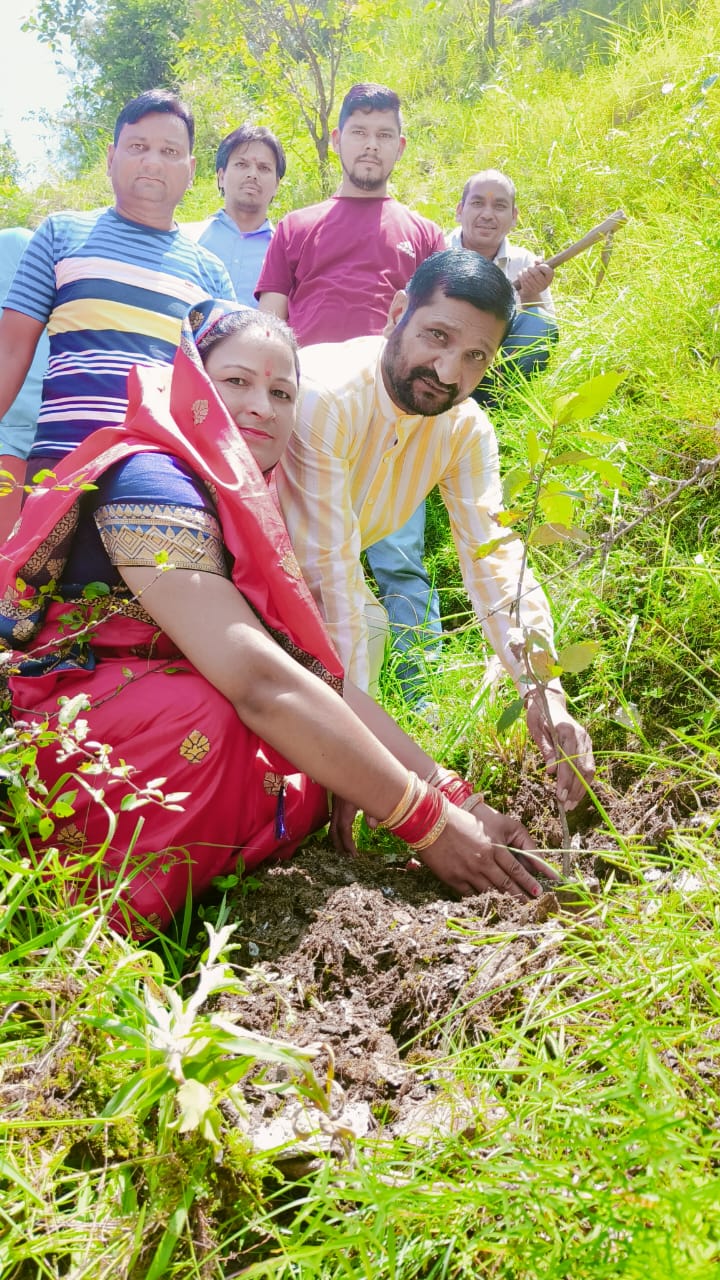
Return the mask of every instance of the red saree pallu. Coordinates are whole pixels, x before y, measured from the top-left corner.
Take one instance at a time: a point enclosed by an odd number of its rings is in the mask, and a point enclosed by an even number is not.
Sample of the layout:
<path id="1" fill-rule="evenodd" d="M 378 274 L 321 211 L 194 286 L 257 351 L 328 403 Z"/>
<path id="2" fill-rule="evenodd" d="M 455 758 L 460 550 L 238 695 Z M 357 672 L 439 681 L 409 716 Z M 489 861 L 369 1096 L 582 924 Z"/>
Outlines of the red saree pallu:
<path id="1" fill-rule="evenodd" d="M 156 627 L 119 616 L 98 624 L 91 639 L 95 670 L 65 669 L 10 680 L 15 717 L 40 723 L 57 711 L 60 698 L 87 694 L 92 705 L 78 717 L 88 722 L 87 741 L 111 745 L 111 765 L 131 764 L 130 778 L 115 780 L 106 771 L 85 776 L 86 785 L 102 792 L 117 822 L 99 867 L 91 858 L 108 838 L 110 822 L 104 807 L 84 789 L 78 767 L 95 755 L 91 748 L 59 761 L 56 745 L 41 748 L 36 764 L 48 788 L 66 779 L 62 790 L 77 790 L 72 818 L 59 820 L 50 841 L 62 850 L 67 867 L 73 867 L 75 899 L 111 892 L 121 876 L 128 883 L 108 913 L 114 928 L 142 936 L 148 929 L 164 928 L 190 895 L 201 895 L 216 877 L 241 867 L 248 871 L 270 856 L 290 857 L 301 841 L 328 820 L 327 794 L 243 724 L 232 706 L 173 646 Z M 171 809 L 156 801 L 123 811 L 122 798 L 137 795 L 151 782 L 165 794 L 186 793 Z M 39 646 L 58 642 L 58 616 L 67 614 L 67 605 L 53 604 L 37 640 Z"/>
<path id="2" fill-rule="evenodd" d="M 121 877 L 126 883 L 109 911 L 113 927 L 139 935 L 165 926 L 191 895 L 202 894 L 213 878 L 242 864 L 248 870 L 270 856 L 289 857 L 303 839 L 328 821 L 327 793 L 243 724 L 232 705 L 186 659 L 136 602 L 112 593 L 101 600 L 62 602 L 52 596 L 77 528 L 82 484 L 92 484 L 114 463 L 137 452 L 165 452 L 188 464 L 212 495 L 231 562 L 231 578 L 280 645 L 311 672 L 341 693 L 342 672 L 310 593 L 304 583 L 283 524 L 264 479 L 202 369 L 195 348 L 184 341 L 171 371 L 136 368 L 130 375 L 128 413 L 124 427 L 100 429 L 54 469 L 56 474 L 29 496 L 18 529 L 3 549 L 0 571 L 0 631 L 19 666 L 9 681 L 14 719 L 56 725 L 60 699 L 85 694 L 90 705 L 78 715 L 89 723 L 86 741 L 109 745 L 111 766 L 130 765 L 127 777 L 77 771 L 86 750 L 61 760 L 55 743 L 42 747 L 37 758 L 41 777 L 50 789 L 73 773 L 61 790 L 77 790 L 71 817 L 57 821 L 51 840 L 72 872 L 75 897 L 111 892 Z M 122 810 L 123 797 L 140 793 L 152 783 L 165 794 L 188 793 L 172 806 L 155 801 Z M 89 792 L 101 791 L 114 817 Z"/>

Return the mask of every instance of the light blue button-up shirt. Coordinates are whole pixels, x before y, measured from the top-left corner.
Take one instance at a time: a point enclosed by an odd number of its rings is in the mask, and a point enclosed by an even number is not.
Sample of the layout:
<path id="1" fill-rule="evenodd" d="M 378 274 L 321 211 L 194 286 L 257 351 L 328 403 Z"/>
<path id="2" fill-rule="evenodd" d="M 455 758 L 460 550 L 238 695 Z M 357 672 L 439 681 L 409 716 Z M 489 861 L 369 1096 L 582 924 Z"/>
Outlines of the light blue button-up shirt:
<path id="1" fill-rule="evenodd" d="M 231 278 L 239 302 L 255 309 L 258 304 L 253 294 L 274 229 L 268 218 L 257 230 L 243 233 L 225 210 L 221 209 L 204 222 L 184 225 L 181 229 L 198 243 L 216 255 L 225 266 Z"/>
<path id="2" fill-rule="evenodd" d="M 14 456 L 23 459 L 27 458 L 34 441 L 41 399 L 42 383 L 49 359 L 49 345 L 47 335 L 44 330 L 40 337 L 32 363 L 25 380 L 14 402 L 0 421 L 0 453 Z M 21 257 L 32 236 L 31 232 L 23 227 L 0 230 L 0 305 L 4 303 Z"/>

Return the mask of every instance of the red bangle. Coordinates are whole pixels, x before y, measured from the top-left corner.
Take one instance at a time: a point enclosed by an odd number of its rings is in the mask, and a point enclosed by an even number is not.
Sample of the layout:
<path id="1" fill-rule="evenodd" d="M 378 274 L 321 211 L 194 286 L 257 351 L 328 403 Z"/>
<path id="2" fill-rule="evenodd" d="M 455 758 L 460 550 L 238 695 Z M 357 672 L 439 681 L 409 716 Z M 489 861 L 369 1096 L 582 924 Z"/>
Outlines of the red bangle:
<path id="1" fill-rule="evenodd" d="M 382 824 L 413 848 L 424 849 L 436 840 L 447 823 L 447 800 L 440 791 L 411 774 L 411 787 L 407 788 L 402 800 L 393 812 Z"/>
<path id="2" fill-rule="evenodd" d="M 450 802 L 458 807 L 462 807 L 465 801 L 473 795 L 473 789 L 472 785 L 455 772 L 437 765 L 427 780 L 432 786 L 444 794 Z"/>

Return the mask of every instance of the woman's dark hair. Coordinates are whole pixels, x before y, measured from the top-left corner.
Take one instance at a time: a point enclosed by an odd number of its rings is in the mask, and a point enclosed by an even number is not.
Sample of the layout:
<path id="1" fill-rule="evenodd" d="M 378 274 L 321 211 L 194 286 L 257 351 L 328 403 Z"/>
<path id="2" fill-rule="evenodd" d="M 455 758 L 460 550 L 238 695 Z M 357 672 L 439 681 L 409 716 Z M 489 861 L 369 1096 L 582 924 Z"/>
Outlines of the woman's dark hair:
<path id="1" fill-rule="evenodd" d="M 281 180 L 284 176 L 286 171 L 286 159 L 284 150 L 278 138 L 266 126 L 254 126 L 246 123 L 238 127 L 225 137 L 218 146 L 215 164 L 216 172 L 221 169 L 225 170 L 232 154 L 236 148 L 256 142 L 263 143 L 274 154 L 277 180 Z"/>
<path id="2" fill-rule="evenodd" d="M 203 328 L 196 340 L 196 346 L 204 364 L 211 350 L 227 337 L 253 329 L 261 329 L 282 339 L 289 347 L 293 355 L 296 373 L 299 381 L 300 372 L 298 348 L 294 333 L 283 320 L 271 313 L 265 313 L 248 307 L 225 311 Z"/>
<path id="3" fill-rule="evenodd" d="M 152 89 L 142 93 L 127 103 L 117 117 L 114 132 L 114 144 L 117 145 L 122 128 L 128 124 L 134 124 L 149 114 L 156 113 L 175 115 L 185 123 L 188 132 L 190 152 L 194 149 L 195 125 L 193 113 L 180 99 L 177 95 L 163 89 Z"/>
<path id="4" fill-rule="evenodd" d="M 449 298 L 462 300 L 469 303 L 477 309 L 495 316 L 509 328 L 515 316 L 515 290 L 504 274 L 497 266 L 475 251 L 463 249 L 449 249 L 432 254 L 416 270 L 406 286 L 408 305 L 400 323 L 407 320 L 412 313 L 420 307 L 429 304 L 438 292 Z"/>

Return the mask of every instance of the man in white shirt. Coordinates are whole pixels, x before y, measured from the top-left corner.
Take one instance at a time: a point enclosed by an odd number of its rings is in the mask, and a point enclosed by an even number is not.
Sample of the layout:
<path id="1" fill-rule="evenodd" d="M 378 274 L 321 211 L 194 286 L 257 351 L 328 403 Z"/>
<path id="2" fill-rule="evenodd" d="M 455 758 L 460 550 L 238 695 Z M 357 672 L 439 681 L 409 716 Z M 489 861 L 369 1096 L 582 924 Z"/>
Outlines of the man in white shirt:
<path id="1" fill-rule="evenodd" d="M 553 625 L 548 602 L 529 569 L 523 567 L 522 542 L 507 540 L 495 518 L 502 506 L 497 444 L 490 421 L 470 397 L 508 330 L 515 308 L 513 292 L 502 272 L 471 252 L 443 251 L 424 261 L 391 305 L 386 336 L 351 339 L 344 343 L 306 347 L 301 353 L 302 382 L 297 427 L 275 472 L 279 500 L 300 564 L 350 678 L 366 689 L 373 677 L 370 647 L 372 618 L 360 557 L 362 550 L 404 525 L 416 504 L 438 483 L 448 512 L 466 589 L 486 636 L 524 695 L 530 730 L 549 764 L 553 759 L 553 746 L 542 697 L 527 679 L 526 644 L 541 636 L 552 647 Z M 558 794 L 569 807 L 579 802 L 593 767 L 589 737 L 567 712 L 561 686 L 554 680 L 546 699 L 562 752 L 577 766 L 559 765 Z"/>
<path id="2" fill-rule="evenodd" d="M 514 182 L 498 170 L 489 169 L 476 173 L 467 180 L 456 210 L 458 226 L 446 235 L 447 248 L 466 248 L 478 253 L 496 265 L 515 286 L 520 306 L 510 331 L 502 345 L 502 356 L 526 377 L 545 366 L 549 358 L 549 345 L 558 338 L 554 304 L 550 290 L 554 271 L 528 250 L 511 242 L 507 234 L 517 225 L 519 213 Z M 487 379 L 474 397 L 482 404 L 490 399 Z"/>

